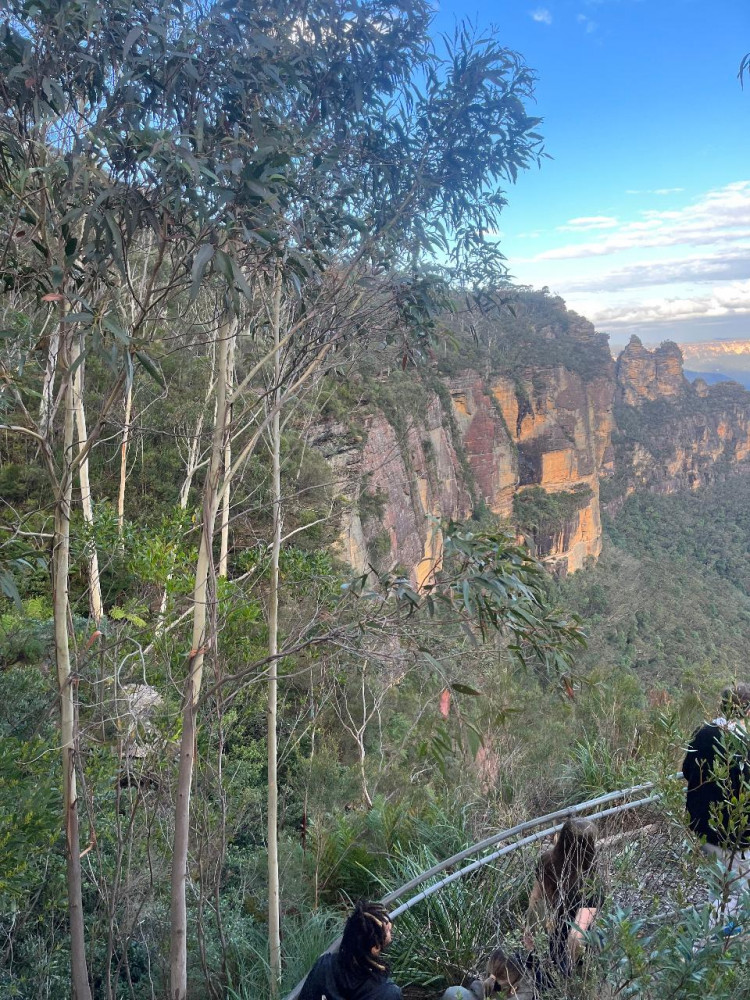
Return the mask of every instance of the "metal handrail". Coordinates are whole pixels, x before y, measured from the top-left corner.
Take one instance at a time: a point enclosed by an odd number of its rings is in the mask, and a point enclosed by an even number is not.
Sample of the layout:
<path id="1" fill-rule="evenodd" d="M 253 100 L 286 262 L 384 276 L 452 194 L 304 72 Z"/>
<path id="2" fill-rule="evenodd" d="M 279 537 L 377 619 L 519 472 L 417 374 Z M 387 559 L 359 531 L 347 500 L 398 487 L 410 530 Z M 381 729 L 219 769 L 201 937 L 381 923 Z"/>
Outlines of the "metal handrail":
<path id="1" fill-rule="evenodd" d="M 611 801 L 644 791 L 649 791 L 655 786 L 652 781 L 616 791 L 528 820 L 499 832 L 467 848 L 434 866 L 382 897 L 381 902 L 386 905 L 433 876 L 485 849 L 534 827 L 558 819 L 566 819 Z M 513 851 L 558 832 L 564 823 L 558 823 L 521 839 L 467 865 L 419 893 L 391 911 L 389 915 L 393 919 L 449 884 Z M 592 821 L 659 801 L 662 797 L 660 792 L 635 801 L 622 803 L 591 815 Z M 303 978 L 287 996 L 284 1000 L 297 1000 L 305 981 Z M 326 950 L 326 954 L 337 950 L 342 940 L 339 936 Z M 674 779 L 682 778 L 682 772 L 668 776 Z"/>
<path id="2" fill-rule="evenodd" d="M 566 807 L 521 823 L 501 831 L 467 848 L 427 870 L 382 898 L 381 903 L 387 904 L 402 896 L 412 888 L 436 874 L 484 849 L 541 824 L 560 818 L 573 816 L 594 807 L 627 795 L 649 790 L 654 787 L 654 782 L 648 782 L 625 789 L 618 790 L 575 805 Z"/>
<path id="3" fill-rule="evenodd" d="M 399 906 L 388 914 L 392 920 L 415 905 L 449 884 L 513 851 L 558 832 L 562 829 L 563 822 L 544 829 L 504 847 L 462 868 L 429 887 Z M 625 803 L 597 813 L 591 814 L 590 819 L 594 820 L 619 813 L 657 801 L 661 798 L 661 794 L 657 793 L 651 796 L 632 802 Z"/>

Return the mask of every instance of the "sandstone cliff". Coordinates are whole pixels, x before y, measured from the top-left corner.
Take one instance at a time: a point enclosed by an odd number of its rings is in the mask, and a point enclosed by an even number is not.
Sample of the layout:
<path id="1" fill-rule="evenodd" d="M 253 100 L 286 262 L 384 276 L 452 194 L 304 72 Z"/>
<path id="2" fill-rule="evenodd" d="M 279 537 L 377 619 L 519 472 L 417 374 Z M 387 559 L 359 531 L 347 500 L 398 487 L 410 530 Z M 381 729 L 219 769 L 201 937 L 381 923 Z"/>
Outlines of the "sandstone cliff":
<path id="1" fill-rule="evenodd" d="M 687 385 L 683 372 L 681 351 L 677 344 L 667 341 L 654 351 L 650 351 L 644 348 L 639 338 L 633 334 L 629 343 L 619 356 L 616 367 L 616 378 L 622 399 L 627 405 L 637 406 L 647 400 L 651 401 L 662 398 L 677 398 L 686 391 Z"/>
<path id="2" fill-rule="evenodd" d="M 700 379 L 691 384 L 684 378 L 681 351 L 675 344 L 668 343 L 653 351 L 646 350 L 634 337 L 617 361 L 616 433 L 614 438 L 617 448 L 617 474 L 607 493 L 622 496 L 638 486 L 665 493 L 698 488 L 747 467 L 750 460 L 750 393 L 737 383 L 725 382 L 710 386 Z"/>
<path id="3" fill-rule="evenodd" d="M 441 564 L 442 546 L 438 522 L 442 518 L 465 519 L 486 509 L 522 529 L 535 542 L 539 554 L 561 572 L 573 572 L 601 551 L 599 480 L 612 471 L 611 427 L 614 389 L 613 366 L 605 341 L 588 322 L 565 311 L 561 300 L 549 300 L 546 321 L 513 343 L 515 363 L 510 371 L 498 362 L 483 374 L 474 366 L 453 372 L 431 372 L 427 380 L 427 395 L 421 408 L 412 408 L 398 430 L 382 411 L 368 415 L 352 501 L 345 517 L 340 547 L 345 558 L 359 571 L 400 566 L 421 586 Z M 541 514 L 532 502 L 518 509 L 517 499 L 524 491 L 538 489 L 565 501 Z M 586 359 L 586 366 L 561 363 L 567 352 Z"/>
<path id="4" fill-rule="evenodd" d="M 566 310 L 562 300 L 537 292 L 523 296 L 512 322 L 487 322 L 470 336 L 458 329 L 459 351 L 435 363 L 423 373 L 386 371 L 361 388 L 366 404 L 359 442 L 328 457 L 330 462 L 349 471 L 347 502 L 339 551 L 356 570 L 401 568 L 421 587 L 442 564 L 441 519 L 464 520 L 489 509 L 532 540 L 539 554 L 556 572 L 573 572 L 601 551 L 601 504 L 612 512 L 637 487 L 662 492 L 693 489 L 750 466 L 750 393 L 735 383 L 688 382 L 684 376 L 681 350 L 669 341 L 650 351 L 634 336 L 614 365 L 605 338 L 582 318 Z"/>

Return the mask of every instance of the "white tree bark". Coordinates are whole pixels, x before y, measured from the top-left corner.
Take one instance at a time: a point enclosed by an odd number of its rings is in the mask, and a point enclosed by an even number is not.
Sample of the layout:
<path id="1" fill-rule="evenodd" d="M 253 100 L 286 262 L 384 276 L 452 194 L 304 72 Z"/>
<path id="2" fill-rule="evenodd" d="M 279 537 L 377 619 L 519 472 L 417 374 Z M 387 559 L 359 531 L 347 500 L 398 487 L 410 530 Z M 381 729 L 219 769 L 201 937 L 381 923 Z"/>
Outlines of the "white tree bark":
<path id="1" fill-rule="evenodd" d="M 267 723 L 268 755 L 268 912 L 269 950 L 272 999 L 279 995 L 281 977 L 280 906 L 278 848 L 278 796 L 277 749 L 278 661 L 272 659 L 269 670 Z M 274 341 L 274 380 L 275 390 L 272 397 L 275 410 L 271 427 L 272 455 L 272 483 L 273 536 L 270 571 L 269 606 L 269 657 L 276 657 L 278 649 L 279 562 L 282 528 L 281 485 L 281 433 L 280 422 L 281 376 L 280 342 L 281 304 L 281 274 L 279 269 L 276 274 L 271 315 Z"/>
<path id="2" fill-rule="evenodd" d="M 80 341 L 76 336 L 71 347 L 71 365 L 75 366 L 72 378 L 73 396 L 79 451 L 83 450 L 88 438 L 83 397 L 85 358 L 81 358 Z M 98 626 L 103 616 L 103 608 L 98 557 L 96 547 L 92 540 L 90 549 L 87 556 L 89 583 L 89 601 L 90 615 Z M 80 462 L 78 472 L 84 521 L 89 528 L 93 526 L 93 508 L 90 484 L 88 453 Z"/>
<path id="3" fill-rule="evenodd" d="M 220 549 L 218 576 L 226 578 L 228 571 L 228 554 L 229 532 L 230 502 L 231 487 L 227 486 L 222 499 L 222 509 Z M 232 415 L 232 394 L 234 378 L 234 360 L 236 340 L 236 333 L 232 334 L 229 346 L 229 354 L 227 368 L 227 384 L 226 391 L 228 418 L 228 422 L 231 423 Z M 231 435 L 227 434 L 224 455 L 224 473 L 231 469 Z"/>
<path id="4" fill-rule="evenodd" d="M 60 328 L 56 325 L 50 335 L 47 360 L 40 404 L 39 419 L 39 432 L 44 439 L 48 438 L 52 422 L 54 397 L 54 388 L 60 342 Z"/>
<path id="5" fill-rule="evenodd" d="M 76 679 L 72 673 L 68 628 L 69 594 L 70 530 L 73 479 L 75 402 L 74 378 L 70 371 L 72 337 L 61 324 L 61 337 L 68 342 L 60 345 L 59 359 L 64 366 L 62 377 L 67 380 L 63 400 L 64 409 L 62 470 L 56 498 L 52 565 L 53 571 L 53 612 L 55 652 L 61 711 L 61 745 L 62 749 L 64 828 L 66 843 L 67 879 L 71 950 L 71 974 L 74 1000 L 91 1000 L 85 948 L 75 761 L 77 749 Z"/>
<path id="6" fill-rule="evenodd" d="M 127 472 L 127 462 L 132 410 L 133 390 L 133 378 L 128 381 L 126 394 L 124 419 L 120 461 L 120 474 L 117 511 L 118 535 L 122 538 L 124 527 L 124 514 Z"/>
<path id="7" fill-rule="evenodd" d="M 211 637 L 207 630 L 210 569 L 213 564 L 213 538 L 219 500 L 219 491 L 225 442 L 229 430 L 226 394 L 230 339 L 234 331 L 232 322 L 224 322 L 219 329 L 217 341 L 217 404 L 208 475 L 204 493 L 203 520 L 193 593 L 193 617 L 192 640 L 183 698 L 183 725 L 181 738 L 171 882 L 170 949 L 170 1000 L 184 1000 L 187 992 L 187 921 L 186 888 L 190 819 L 190 799 L 195 753 L 196 720 L 205 656 Z"/>

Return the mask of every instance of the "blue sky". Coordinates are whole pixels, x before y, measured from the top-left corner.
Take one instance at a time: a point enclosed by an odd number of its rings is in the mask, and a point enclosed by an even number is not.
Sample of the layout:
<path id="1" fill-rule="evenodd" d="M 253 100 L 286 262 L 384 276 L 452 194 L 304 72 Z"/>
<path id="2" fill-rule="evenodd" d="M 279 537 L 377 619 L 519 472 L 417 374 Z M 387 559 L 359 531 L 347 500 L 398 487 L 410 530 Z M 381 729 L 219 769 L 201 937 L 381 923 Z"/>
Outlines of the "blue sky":
<path id="1" fill-rule="evenodd" d="M 503 44 L 520 52 L 538 75 L 536 113 L 542 117 L 547 152 L 553 157 L 510 188 L 500 238 L 514 277 L 521 282 L 551 288 L 620 344 L 633 332 L 652 343 L 668 337 L 683 341 L 750 336 L 750 79 L 743 91 L 736 76 L 740 60 L 750 49 L 750 2 L 744 0 L 475 0 L 473 7 L 455 0 L 439 0 L 437 28 L 449 28 L 459 16 L 469 15 L 479 26 L 497 25 Z"/>

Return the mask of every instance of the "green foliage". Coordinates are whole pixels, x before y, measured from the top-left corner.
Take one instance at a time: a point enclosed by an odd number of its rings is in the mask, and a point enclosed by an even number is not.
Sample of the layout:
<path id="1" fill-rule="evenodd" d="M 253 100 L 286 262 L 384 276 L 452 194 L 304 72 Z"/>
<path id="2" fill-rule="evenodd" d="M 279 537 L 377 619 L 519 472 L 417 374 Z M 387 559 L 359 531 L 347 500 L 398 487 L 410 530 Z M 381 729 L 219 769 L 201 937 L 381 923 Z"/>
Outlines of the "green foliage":
<path id="1" fill-rule="evenodd" d="M 462 983 L 472 972 L 476 973 L 481 960 L 489 951 L 498 934 L 498 911 L 517 894 L 520 887 L 511 881 L 498 886 L 498 872 L 485 869 L 454 882 L 398 917 L 392 953 L 394 976 L 398 982 L 430 987 L 436 992 L 448 985 Z M 393 882 L 403 884 L 440 861 L 427 847 L 420 851 L 393 860 Z M 437 880 L 432 878 L 419 888 L 425 888 Z"/>
<path id="2" fill-rule="evenodd" d="M 303 917 L 288 915 L 282 921 L 283 978 L 282 983 L 282 992 L 290 991 L 308 972 L 316 960 L 340 933 L 343 924 L 342 913 L 321 908 Z M 232 952 L 230 964 L 226 1000 L 259 1000 L 270 994 L 270 972 L 267 959 L 268 944 L 265 928 L 260 924 L 232 927 Z"/>
<path id="3" fill-rule="evenodd" d="M 585 638 L 577 618 L 569 618 L 548 604 L 544 569 L 525 547 L 518 545 L 512 533 L 502 530 L 473 532 L 454 524 L 445 524 L 443 533 L 446 568 L 439 582 L 425 587 L 425 597 L 421 600 L 409 588 L 397 583 L 395 592 L 413 608 L 423 603 L 429 615 L 434 615 L 439 607 L 446 605 L 476 622 L 484 638 L 492 628 L 509 636 L 508 647 L 522 665 L 536 659 L 550 675 L 562 675 L 571 668 L 577 647 L 585 646 Z"/>
<path id="4" fill-rule="evenodd" d="M 24 601 L 22 608 L 0 615 L 0 659 L 9 664 L 20 662 L 36 663 L 51 651 L 53 638 L 52 609 L 44 598 L 32 598 Z"/>
<path id="5" fill-rule="evenodd" d="M 612 365 L 606 335 L 598 334 L 587 320 L 566 308 L 563 299 L 544 290 L 520 289 L 502 284 L 471 301 L 471 310 L 445 320 L 454 336 L 454 350 L 449 350 L 449 341 L 437 358 L 438 371 L 448 375 L 455 375 L 467 369 L 485 371 L 489 364 L 492 372 L 513 378 L 519 387 L 519 402 L 522 410 L 525 391 L 520 384 L 533 371 L 540 373 L 559 366 L 577 374 L 586 382 L 599 377 L 611 377 Z"/>
<path id="6" fill-rule="evenodd" d="M 579 484 L 569 491 L 549 492 L 540 487 L 532 487 L 516 492 L 513 498 L 513 519 L 520 529 L 531 534 L 535 538 L 557 533 L 565 528 L 582 508 L 586 507 L 592 498 L 592 489 L 586 484 Z"/>
<path id="7" fill-rule="evenodd" d="M 365 490 L 359 494 L 358 508 L 363 527 L 371 521 L 375 521 L 379 523 L 382 519 L 388 497 L 386 492 L 379 487 L 374 490 Z"/>
<path id="8" fill-rule="evenodd" d="M 59 833 L 60 793 L 54 774 L 53 763 L 46 754 L 47 748 L 41 739 L 26 741 L 5 735 L 0 742 L 0 907 L 4 908 L 13 897 L 23 896 L 29 894 L 28 869 L 46 856 Z"/>
<path id="9" fill-rule="evenodd" d="M 593 739 L 586 737 L 572 747 L 570 761 L 565 764 L 563 770 L 563 780 L 568 788 L 571 801 L 584 801 L 643 781 L 643 761 L 639 760 L 636 764 L 627 758 L 627 748 L 618 751 L 605 737 L 599 736 Z"/>
<path id="10" fill-rule="evenodd" d="M 35 501 L 42 504 L 48 497 L 46 492 L 48 488 L 46 473 L 42 467 L 36 464 L 24 464 L 12 462 L 5 462 L 0 469 L 0 494 L 8 503 Z"/>
<path id="11" fill-rule="evenodd" d="M 686 567 L 702 566 L 705 574 L 726 580 L 750 597 L 750 541 L 750 476 L 736 475 L 730 479 L 700 490 L 672 495 L 637 493 L 629 497 L 615 520 L 607 523 L 608 533 L 617 546 L 643 558 L 665 557 Z"/>
<path id="12" fill-rule="evenodd" d="M 750 615 L 746 496 L 749 486 L 748 477 L 740 476 L 692 493 L 663 496 L 638 492 L 629 497 L 614 520 L 604 517 L 604 550 L 597 565 L 554 585 L 555 598 L 578 612 L 585 621 L 590 646 L 580 659 L 583 669 L 634 669 L 645 687 L 679 688 L 687 694 L 693 689 L 715 690 L 744 670 Z"/>
<path id="13" fill-rule="evenodd" d="M 638 998 L 642 1000 L 718 1000 L 742 1000 L 746 993 L 749 972 L 745 934 L 733 938 L 724 936 L 711 906 L 688 908 L 675 920 L 664 920 L 655 914 L 651 917 L 636 917 L 627 911 L 617 909 L 597 922 L 596 931 L 603 939 L 598 963 L 603 977 L 617 996 Z"/>

